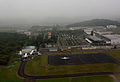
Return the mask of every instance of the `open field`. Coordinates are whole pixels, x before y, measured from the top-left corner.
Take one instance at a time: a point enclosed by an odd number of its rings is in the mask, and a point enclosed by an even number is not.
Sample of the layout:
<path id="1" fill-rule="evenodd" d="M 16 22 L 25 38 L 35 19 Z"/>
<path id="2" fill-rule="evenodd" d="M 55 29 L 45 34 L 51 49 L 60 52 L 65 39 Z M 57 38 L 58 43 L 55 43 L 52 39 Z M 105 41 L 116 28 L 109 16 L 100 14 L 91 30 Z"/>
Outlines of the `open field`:
<path id="1" fill-rule="evenodd" d="M 72 78 L 72 82 L 113 82 L 112 78 L 108 76 L 93 76 L 89 77 L 82 77 L 76 78 Z"/>
<path id="2" fill-rule="evenodd" d="M 20 64 L 20 62 L 16 62 L 16 63 L 11 65 L 2 67 L 1 65 L 0 70 L 0 82 L 21 82 L 23 80 L 19 78 L 18 79 L 17 74 L 18 68 Z"/>
<path id="3" fill-rule="evenodd" d="M 115 76 L 120 82 L 120 74 L 118 75 L 117 73 Z"/>
<path id="4" fill-rule="evenodd" d="M 36 80 L 36 82 L 69 82 L 69 79 L 67 78 L 63 78 L 65 79 L 53 79 L 41 80 Z"/>
<path id="5" fill-rule="evenodd" d="M 75 65 L 61 65 L 57 66 L 51 65 L 48 64 L 48 55 L 41 55 L 43 56 L 36 57 L 32 60 L 28 61 L 28 62 L 25 69 L 25 73 L 29 75 L 37 76 L 46 75 L 51 75 L 66 74 L 70 74 L 81 73 L 96 72 L 119 72 L 120 68 L 120 66 L 116 65 L 118 64 L 108 63 L 93 64 L 89 64 Z M 119 50 L 116 50 L 112 51 L 104 51 L 102 52 L 101 50 L 101 53 L 105 53 L 112 56 L 119 61 L 120 59 L 119 55 L 120 51 Z M 86 53 L 96 53 L 99 51 L 86 51 Z M 100 54 L 100 51 L 99 52 Z"/>
<path id="6" fill-rule="evenodd" d="M 98 64 L 91 64 L 75 65 L 66 65 L 68 66 L 63 65 L 57 66 L 49 65 L 48 62 L 48 55 L 43 55 L 41 56 L 35 57 L 34 59 L 29 61 L 27 64 L 25 71 L 27 74 L 32 75 L 49 75 L 66 74 L 82 73 L 93 72 L 103 72 L 107 71 L 111 72 L 112 71 L 116 72 L 120 70 L 120 67 L 118 65 L 110 63 Z M 0 69 L 0 82 L 20 82 L 23 80 L 19 78 L 16 75 L 20 62 L 17 61 L 17 62 L 13 64 L 8 66 L 9 67 L 3 66 L 1 66 Z M 112 82 L 111 77 L 107 76 L 94 76 L 90 77 L 83 77 L 71 78 L 72 80 L 72 82 L 89 82 L 87 81 L 94 82 L 102 82 L 100 81 L 107 82 Z M 119 61 L 120 61 L 120 57 L 119 55 L 120 51 L 118 50 L 115 50 L 111 51 L 83 51 L 83 53 L 97 53 L 97 52 L 101 53 L 105 53 L 110 55 L 111 56 L 112 56 Z M 70 79 L 69 78 L 65 78 L 63 79 L 56 79 L 40 80 L 36 80 L 36 82 L 54 82 L 58 81 L 63 82 L 70 82 Z M 117 78 L 120 79 L 119 76 L 120 75 L 116 75 Z M 77 53 L 82 53 L 80 52 L 75 52 Z M 74 52 L 72 52 L 72 53 L 76 53 Z"/>
<path id="7" fill-rule="evenodd" d="M 115 33 L 120 34 L 120 27 L 116 27 L 118 28 L 113 28 L 109 30 Z"/>
<path id="8" fill-rule="evenodd" d="M 112 78 L 108 76 L 92 76 L 90 77 L 83 77 L 69 78 L 59 79 L 55 79 L 41 80 L 36 80 L 36 82 L 113 82 Z"/>

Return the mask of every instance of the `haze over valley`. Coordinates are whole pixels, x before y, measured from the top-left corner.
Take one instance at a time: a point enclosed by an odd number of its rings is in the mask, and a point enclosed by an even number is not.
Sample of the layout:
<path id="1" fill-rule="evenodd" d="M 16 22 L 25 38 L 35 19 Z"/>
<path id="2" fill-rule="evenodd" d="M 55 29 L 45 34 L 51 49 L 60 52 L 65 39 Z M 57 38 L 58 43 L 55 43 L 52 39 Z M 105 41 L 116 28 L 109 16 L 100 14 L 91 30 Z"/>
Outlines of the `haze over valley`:
<path id="1" fill-rule="evenodd" d="M 120 20 L 120 4 L 119 6 L 120 1 L 118 0 L 0 0 L 0 27 L 3 26 L 24 26 L 41 25 L 46 25 L 61 24 L 63 25 L 72 23 L 84 21 L 94 19 L 107 19 L 116 20 Z"/>

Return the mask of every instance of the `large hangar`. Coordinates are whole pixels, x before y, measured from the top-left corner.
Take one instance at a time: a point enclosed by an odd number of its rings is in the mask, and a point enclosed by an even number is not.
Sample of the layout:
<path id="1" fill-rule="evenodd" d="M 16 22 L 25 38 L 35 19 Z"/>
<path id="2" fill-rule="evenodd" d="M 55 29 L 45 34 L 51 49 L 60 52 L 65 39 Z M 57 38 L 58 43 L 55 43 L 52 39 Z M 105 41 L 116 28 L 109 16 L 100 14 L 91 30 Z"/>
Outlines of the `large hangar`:
<path id="1" fill-rule="evenodd" d="M 105 45 L 106 45 L 106 41 L 102 39 L 95 36 L 88 36 L 85 40 L 91 44 L 96 46 Z"/>
<path id="2" fill-rule="evenodd" d="M 102 35 L 105 37 L 109 39 L 110 39 L 112 45 L 120 45 L 120 35 L 116 34 L 112 35 Z"/>

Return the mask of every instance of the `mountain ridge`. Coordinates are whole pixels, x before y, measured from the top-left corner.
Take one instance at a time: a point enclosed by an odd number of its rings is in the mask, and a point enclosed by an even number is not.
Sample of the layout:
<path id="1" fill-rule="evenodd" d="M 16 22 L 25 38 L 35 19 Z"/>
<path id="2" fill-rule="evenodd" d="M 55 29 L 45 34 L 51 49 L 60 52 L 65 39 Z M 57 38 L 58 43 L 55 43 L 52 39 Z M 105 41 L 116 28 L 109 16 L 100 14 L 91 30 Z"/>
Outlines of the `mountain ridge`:
<path id="1" fill-rule="evenodd" d="M 113 25 L 120 26 L 120 22 L 107 19 L 92 19 L 94 20 L 82 21 L 84 22 L 75 23 L 67 25 L 65 26 L 68 27 L 74 27 L 87 26 L 102 26 Z"/>

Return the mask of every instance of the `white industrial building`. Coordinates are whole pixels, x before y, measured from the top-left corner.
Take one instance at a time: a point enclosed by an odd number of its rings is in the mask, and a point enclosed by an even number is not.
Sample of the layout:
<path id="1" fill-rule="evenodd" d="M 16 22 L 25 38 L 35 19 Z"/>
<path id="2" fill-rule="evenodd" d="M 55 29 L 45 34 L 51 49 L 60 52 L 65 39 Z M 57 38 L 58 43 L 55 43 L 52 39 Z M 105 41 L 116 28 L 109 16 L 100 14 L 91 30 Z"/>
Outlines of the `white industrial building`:
<path id="1" fill-rule="evenodd" d="M 97 31 L 94 31 L 95 35 L 97 32 L 97 34 L 102 35 L 110 35 L 114 33 L 110 31 L 105 31 L 101 32 Z"/>
<path id="2" fill-rule="evenodd" d="M 28 36 L 32 35 L 31 34 L 31 32 L 27 31 L 25 31 L 24 34 Z"/>
<path id="3" fill-rule="evenodd" d="M 85 38 L 86 41 L 91 44 L 95 46 L 96 44 L 96 46 L 100 46 L 101 44 L 101 46 L 111 44 L 107 42 L 107 41 L 96 36 L 87 36 L 89 37 Z"/>
<path id="4" fill-rule="evenodd" d="M 58 48 L 54 47 L 48 48 L 49 50 L 49 52 L 54 52 L 58 51 Z"/>
<path id="5" fill-rule="evenodd" d="M 92 28 L 94 28 L 94 31 L 98 31 L 101 32 L 106 31 L 106 27 L 102 26 L 97 26 Z"/>
<path id="6" fill-rule="evenodd" d="M 68 29 L 70 30 L 74 30 L 85 29 L 89 27 L 72 27 Z"/>
<path id="7" fill-rule="evenodd" d="M 115 25 L 107 25 L 106 27 L 109 29 L 113 28 L 117 28 L 117 26 Z"/>
<path id="8" fill-rule="evenodd" d="M 87 28 L 83 30 L 85 31 L 84 32 L 89 35 L 90 35 L 93 30 L 93 28 Z"/>
<path id="9" fill-rule="evenodd" d="M 102 35 L 105 37 L 109 39 L 110 39 L 112 45 L 120 45 L 120 35 L 116 34 L 112 35 Z"/>

